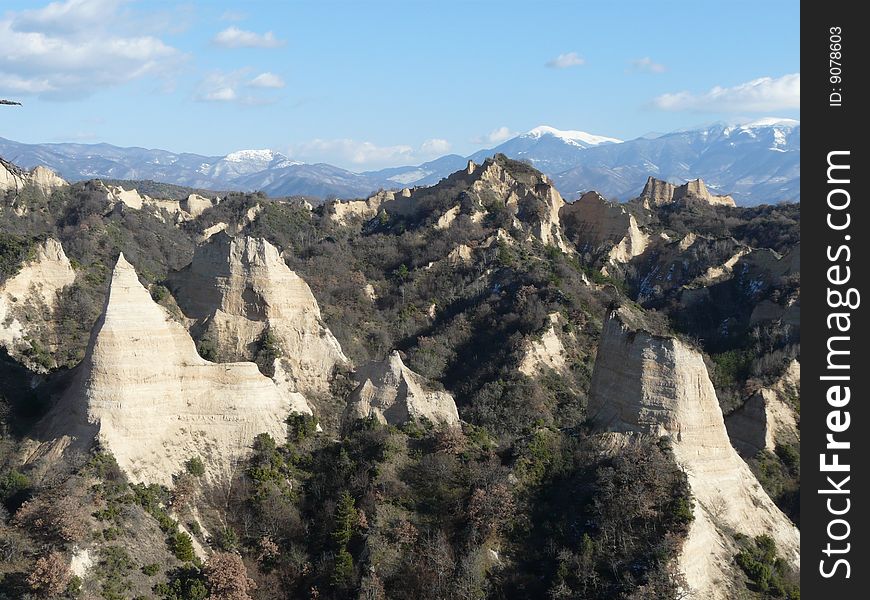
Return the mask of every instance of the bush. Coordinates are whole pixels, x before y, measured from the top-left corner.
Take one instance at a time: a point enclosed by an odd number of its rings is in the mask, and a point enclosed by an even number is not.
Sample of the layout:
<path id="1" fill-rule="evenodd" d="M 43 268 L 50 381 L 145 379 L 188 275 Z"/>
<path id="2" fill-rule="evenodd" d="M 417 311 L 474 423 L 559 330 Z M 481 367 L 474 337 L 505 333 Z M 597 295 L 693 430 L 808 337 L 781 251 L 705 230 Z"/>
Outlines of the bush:
<path id="1" fill-rule="evenodd" d="M 756 590 L 766 598 L 785 598 L 789 600 L 796 600 L 800 599 L 799 590 L 799 585 L 784 560 L 778 557 L 775 541 L 768 535 L 756 536 L 749 546 L 742 549 L 735 557 L 735 562 L 744 572 Z"/>
<path id="2" fill-rule="evenodd" d="M 178 559 L 184 562 L 195 562 L 197 558 L 194 549 L 191 537 L 187 533 L 179 532 L 172 536 L 170 545 L 173 553 Z"/>
<path id="3" fill-rule="evenodd" d="M 185 462 L 185 468 L 187 473 L 191 475 L 197 477 L 202 477 L 205 473 L 205 466 L 201 458 L 197 457 L 192 457 Z"/>
<path id="4" fill-rule="evenodd" d="M 160 565 L 157 563 L 149 563 L 151 564 L 144 565 L 141 569 L 142 573 L 148 576 L 153 576 L 157 574 L 160 569 Z"/>

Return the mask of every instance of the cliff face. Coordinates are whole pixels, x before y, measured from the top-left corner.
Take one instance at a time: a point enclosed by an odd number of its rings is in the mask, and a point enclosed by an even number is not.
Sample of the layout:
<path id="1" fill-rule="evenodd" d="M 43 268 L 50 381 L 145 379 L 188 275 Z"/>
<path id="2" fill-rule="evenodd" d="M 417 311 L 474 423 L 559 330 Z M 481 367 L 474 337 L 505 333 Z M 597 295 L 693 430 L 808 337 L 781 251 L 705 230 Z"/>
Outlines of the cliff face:
<path id="1" fill-rule="evenodd" d="M 793 443 L 799 440 L 799 430 L 794 410 L 789 402 L 791 398 L 799 396 L 800 378 L 800 364 L 793 360 L 786 372 L 773 386 L 760 389 L 747 400 L 744 405 L 727 416 L 726 423 L 728 433 L 734 446 L 743 456 L 752 457 L 762 450 L 774 452 L 778 443 L 785 444 Z"/>
<path id="2" fill-rule="evenodd" d="M 623 263 L 627 262 L 632 258 L 643 253 L 649 242 L 648 236 L 641 231 L 634 216 L 628 213 L 624 207 L 618 203 L 609 202 L 596 192 L 586 192 L 574 203 L 565 205 L 561 210 L 560 215 L 567 239 L 573 242 L 579 251 L 596 253 L 606 251 L 608 257 L 611 261 Z"/>
<path id="3" fill-rule="evenodd" d="M 33 185 L 47 195 L 54 189 L 66 185 L 66 181 L 49 169 L 43 166 L 38 166 L 30 171 L 26 171 L 7 161 L 0 159 L 0 191 L 20 191 L 29 184 Z"/>
<path id="4" fill-rule="evenodd" d="M 702 179 L 696 179 L 679 186 L 651 177 L 649 177 L 641 194 L 637 200 L 647 208 L 680 202 L 700 202 L 709 204 L 735 207 L 736 203 L 732 197 L 727 195 L 712 195 Z"/>
<path id="5" fill-rule="evenodd" d="M 561 340 L 556 332 L 556 328 L 561 326 L 561 319 L 559 313 L 553 313 L 549 315 L 550 324 L 544 332 L 540 339 L 536 339 L 529 341 L 519 367 L 520 372 L 530 377 L 534 377 L 542 371 L 549 369 L 559 372 L 566 368 L 566 350 Z"/>
<path id="6" fill-rule="evenodd" d="M 530 170 L 526 173 L 518 174 L 512 167 L 512 163 L 501 157 L 486 160 L 482 165 L 476 165 L 470 161 L 465 171 L 454 175 L 465 179 L 470 185 L 470 193 L 477 198 L 480 208 L 484 208 L 493 201 L 503 204 L 508 211 L 516 217 L 515 223 L 528 229 L 530 234 L 545 244 L 555 246 L 564 252 L 571 252 L 563 237 L 560 219 L 560 212 L 565 203 L 562 197 L 546 176 Z"/>
<path id="7" fill-rule="evenodd" d="M 630 309 L 621 308 L 611 312 L 604 326 L 595 365 L 589 398 L 589 413 L 594 423 L 603 430 L 670 437 L 676 459 L 687 475 L 695 503 L 693 522 L 679 560 L 679 566 L 698 597 L 724 599 L 733 597 L 727 582 L 733 581 L 733 542 L 729 531 L 752 536 L 767 534 L 773 537 L 781 554 L 796 568 L 799 564 L 799 532 L 769 498 L 730 443 L 716 396 L 701 354 L 675 338 L 650 334 Z"/>
<path id="8" fill-rule="evenodd" d="M 253 360 L 262 349 L 267 333 L 281 362 L 275 369 L 285 373 L 294 391 L 321 392 L 328 390 L 331 374 L 336 366 L 348 366 L 349 362 L 336 339 L 322 321 L 319 306 L 305 281 L 289 269 L 274 246 L 262 239 L 248 237 L 232 238 L 221 231 L 196 249 L 191 265 L 171 277 L 171 284 L 177 300 L 185 315 L 197 321 L 193 329 L 201 331 L 199 336 L 216 344 L 221 357 L 232 360 Z"/>
<path id="9" fill-rule="evenodd" d="M 32 259 L 24 263 L 17 274 L 0 284 L 0 346 L 4 346 L 12 356 L 34 367 L 22 352 L 29 345 L 24 338 L 35 334 L 50 319 L 57 305 L 58 294 L 64 287 L 73 283 L 76 276 L 59 241 L 50 238 L 37 245 Z"/>
<path id="10" fill-rule="evenodd" d="M 121 255 L 115 266 L 104 311 L 94 327 L 85 358 L 79 366 L 75 381 L 49 420 L 56 435 L 66 434 L 76 422 L 82 428 L 73 435 L 95 432 L 98 441 L 115 456 L 119 464 L 133 481 L 171 484 L 173 474 L 183 471 L 185 461 L 195 455 L 203 459 L 207 469 L 207 477 L 214 479 L 230 475 L 235 463 L 246 453 L 256 434 L 266 431 L 277 439 L 284 439 L 286 432 L 285 418 L 300 400 L 284 393 L 252 363 L 211 363 L 201 358 L 186 330 L 155 302 L 139 281 L 135 270 Z"/>
<path id="11" fill-rule="evenodd" d="M 453 426 L 459 426 L 459 416 L 453 397 L 446 391 L 431 390 L 423 377 L 406 367 L 398 353 L 394 351 L 386 360 L 371 363 L 358 371 L 357 380 L 361 382 L 349 397 L 346 418 L 361 418 L 374 417 L 381 422 L 397 425 L 425 418 L 435 424 L 442 423 Z"/>

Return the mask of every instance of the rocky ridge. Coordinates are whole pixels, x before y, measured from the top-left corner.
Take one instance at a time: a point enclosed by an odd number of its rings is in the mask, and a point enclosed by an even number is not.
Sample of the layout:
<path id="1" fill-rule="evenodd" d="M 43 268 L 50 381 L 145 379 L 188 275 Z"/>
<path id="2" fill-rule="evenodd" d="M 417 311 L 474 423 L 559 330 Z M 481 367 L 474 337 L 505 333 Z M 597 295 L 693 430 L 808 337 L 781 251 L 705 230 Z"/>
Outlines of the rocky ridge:
<path id="1" fill-rule="evenodd" d="M 589 415 L 599 430 L 670 438 L 675 458 L 687 475 L 694 501 L 694 518 L 677 564 L 692 591 L 700 597 L 726 600 L 733 597 L 733 559 L 736 549 L 730 531 L 752 536 L 767 534 L 775 540 L 779 551 L 792 566 L 799 567 L 799 531 L 774 504 L 731 445 L 716 395 L 700 353 L 677 338 L 649 333 L 642 317 L 626 307 L 611 310 L 602 332 L 590 390 Z"/>
<path id="2" fill-rule="evenodd" d="M 730 195 L 712 195 L 702 179 L 695 179 L 678 186 L 655 178 L 650 175 L 637 201 L 648 209 L 669 204 L 680 203 L 698 202 L 718 206 L 726 206 L 735 207 L 736 203 Z"/>
<path id="3" fill-rule="evenodd" d="M 251 237 L 232 237 L 220 231 L 196 248 L 192 262 L 188 267 L 170 276 L 170 284 L 175 297 L 184 314 L 195 322 L 191 328 L 197 339 L 210 341 L 217 346 L 217 355 L 226 360 L 254 360 L 268 337 L 275 353 L 273 368 L 276 373 L 283 374 L 292 390 L 307 393 L 322 393 L 328 390 L 332 373 L 336 367 L 349 367 L 350 363 L 335 338 L 323 322 L 317 302 L 306 282 L 288 267 L 274 246 L 265 240 Z"/>
<path id="4" fill-rule="evenodd" d="M 26 171 L 0 157 L 0 191 L 21 191 L 28 185 L 33 185 L 47 196 L 54 189 L 67 185 L 67 182 L 51 170 L 41 165 L 37 166 L 30 171 Z"/>
<path id="5" fill-rule="evenodd" d="M 59 291 L 75 281 L 75 273 L 60 243 L 56 239 L 49 238 L 35 246 L 32 258 L 26 261 L 15 275 L 0 284 L 0 346 L 4 346 L 10 355 L 36 369 L 42 370 L 46 367 L 33 363 L 25 351 L 30 347 L 29 338 L 40 338 L 39 331 L 51 316 L 57 305 Z"/>
<path id="6" fill-rule="evenodd" d="M 309 412 L 301 396 L 286 393 L 249 362 L 215 364 L 200 357 L 188 332 L 154 301 L 139 280 L 134 269 L 121 254 L 114 269 L 105 308 L 93 330 L 87 352 L 66 395 L 47 418 L 44 427 L 62 441 L 72 435 L 77 443 L 88 444 L 93 437 L 114 456 L 131 481 L 170 485 L 174 474 L 183 472 L 186 459 L 199 456 L 206 466 L 206 477 L 212 480 L 230 477 L 235 465 L 247 452 L 255 436 L 265 432 L 280 440 L 286 435 L 285 419 L 291 411 Z"/>
<path id="7" fill-rule="evenodd" d="M 349 419 L 373 417 L 383 423 L 398 425 L 425 419 L 434 424 L 459 425 L 459 417 L 455 402 L 449 392 L 432 389 L 425 379 L 405 366 L 398 352 L 394 351 L 383 361 L 375 361 L 361 368 L 356 375 L 359 384 L 349 397 L 345 418 Z"/>

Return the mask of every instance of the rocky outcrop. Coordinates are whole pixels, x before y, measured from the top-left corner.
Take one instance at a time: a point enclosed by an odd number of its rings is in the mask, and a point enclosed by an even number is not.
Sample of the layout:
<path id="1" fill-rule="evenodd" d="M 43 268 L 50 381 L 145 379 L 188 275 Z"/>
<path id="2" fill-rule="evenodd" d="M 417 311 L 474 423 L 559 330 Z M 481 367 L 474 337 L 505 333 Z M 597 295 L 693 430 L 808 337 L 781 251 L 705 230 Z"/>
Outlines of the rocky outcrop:
<path id="1" fill-rule="evenodd" d="M 589 397 L 589 413 L 593 423 L 602 430 L 671 438 L 675 458 L 687 475 L 694 501 L 694 518 L 677 563 L 692 591 L 700 598 L 724 599 L 735 597 L 728 582 L 734 581 L 733 556 L 736 552 L 731 532 L 753 536 L 767 534 L 775 540 L 779 551 L 792 566 L 799 567 L 799 532 L 773 503 L 730 443 L 721 411 L 701 354 L 685 343 L 670 336 L 650 334 L 641 314 L 623 307 L 610 311 L 602 332 Z"/>
<path id="2" fill-rule="evenodd" d="M 179 206 L 181 210 L 187 213 L 190 217 L 195 218 L 202 214 L 206 210 L 216 204 L 211 199 L 192 193 L 187 198 L 180 201 Z"/>
<path id="3" fill-rule="evenodd" d="M 280 441 L 286 434 L 285 419 L 291 410 L 308 412 L 303 400 L 283 393 L 273 381 L 260 373 L 255 364 L 246 362 L 218 364 L 201 359 L 188 332 L 151 298 L 132 267 L 121 254 L 114 269 L 105 307 L 95 326 L 85 355 L 70 389 L 47 420 L 50 431 L 58 436 L 66 434 L 80 439 L 92 436 L 115 457 L 132 481 L 171 485 L 173 474 L 183 471 L 185 460 L 197 455 L 206 464 L 206 474 L 211 480 L 230 476 L 258 433 L 267 432 Z"/>
<path id="4" fill-rule="evenodd" d="M 0 158 L 0 192 L 11 191 L 20 191 L 28 185 L 33 185 L 47 196 L 54 189 L 68 184 L 60 177 L 53 171 L 41 165 L 36 167 L 30 171 L 26 171 L 11 163 Z"/>
<path id="5" fill-rule="evenodd" d="M 549 317 L 550 324 L 539 339 L 529 340 L 519 366 L 519 371 L 525 375 L 532 377 L 547 369 L 551 369 L 561 373 L 566 367 L 566 350 L 561 340 L 556 332 L 556 328 L 561 326 L 561 318 L 559 313 L 551 313 Z"/>
<path id="6" fill-rule="evenodd" d="M 184 314 L 197 322 L 193 328 L 198 338 L 208 340 L 217 346 L 219 356 L 231 360 L 254 360 L 267 342 L 273 346 L 270 350 L 282 364 L 274 368 L 285 373 L 294 390 L 314 393 L 327 391 L 334 368 L 350 364 L 338 342 L 322 321 L 319 307 L 306 282 L 288 267 L 274 246 L 262 239 L 247 237 L 233 238 L 220 231 L 195 250 L 192 264 L 170 277 L 170 286 Z"/>
<path id="7" fill-rule="evenodd" d="M 33 368 L 39 368 L 23 353 L 31 345 L 25 340 L 32 337 L 46 338 L 38 334 L 56 309 L 59 293 L 64 287 L 73 283 L 75 279 L 75 273 L 59 242 L 50 238 L 35 246 L 31 258 L 24 262 L 17 274 L 0 284 L 0 346 L 4 346 L 11 356 L 23 361 Z"/>
<path id="8" fill-rule="evenodd" d="M 477 199 L 475 213 L 482 213 L 493 201 L 502 204 L 516 218 L 515 225 L 527 228 L 531 235 L 546 245 L 552 245 L 565 252 L 571 252 L 570 248 L 563 238 L 560 220 L 560 212 L 565 203 L 562 197 L 546 176 L 521 163 L 517 163 L 499 155 L 487 160 L 479 166 L 470 161 L 466 170 L 452 175 L 447 181 L 463 180 L 468 186 L 470 195 Z"/>
<path id="9" fill-rule="evenodd" d="M 381 191 L 364 200 L 336 200 L 327 204 L 326 208 L 324 213 L 329 220 L 338 225 L 342 226 L 346 226 L 356 221 L 371 219 L 377 215 L 380 208 L 383 203 L 395 199 L 395 193 L 391 191 Z"/>
<path id="10" fill-rule="evenodd" d="M 699 202 L 717 206 L 736 206 L 734 199 L 728 195 L 712 195 L 702 179 L 691 180 L 680 186 L 676 186 L 668 182 L 649 177 L 637 201 L 647 208 L 677 203 Z"/>
<path id="11" fill-rule="evenodd" d="M 799 431 L 795 411 L 792 404 L 793 399 L 798 398 L 800 391 L 800 364 L 795 360 L 789 366 L 785 373 L 773 386 L 759 389 L 740 408 L 729 414 L 725 421 L 728 433 L 735 448 L 746 458 L 753 457 L 762 450 L 774 452 L 778 444 L 793 444 L 799 440 Z"/>
<path id="12" fill-rule="evenodd" d="M 643 253 L 649 242 L 648 236 L 641 231 L 634 216 L 627 211 L 623 205 L 608 201 L 595 192 L 586 192 L 575 203 L 567 204 L 561 209 L 560 216 L 566 237 L 573 242 L 578 251 L 596 254 L 606 254 L 608 261 L 622 263 L 628 262 L 632 258 Z"/>
<path id="13" fill-rule="evenodd" d="M 362 418 L 375 417 L 379 422 L 397 425 L 425 419 L 435 424 L 441 423 L 452 426 L 459 426 L 459 416 L 453 397 L 448 392 L 432 389 L 423 377 L 406 367 L 397 351 L 393 351 L 386 360 L 371 363 L 358 371 L 356 378 L 360 383 L 350 395 L 346 412 L 346 418 Z"/>

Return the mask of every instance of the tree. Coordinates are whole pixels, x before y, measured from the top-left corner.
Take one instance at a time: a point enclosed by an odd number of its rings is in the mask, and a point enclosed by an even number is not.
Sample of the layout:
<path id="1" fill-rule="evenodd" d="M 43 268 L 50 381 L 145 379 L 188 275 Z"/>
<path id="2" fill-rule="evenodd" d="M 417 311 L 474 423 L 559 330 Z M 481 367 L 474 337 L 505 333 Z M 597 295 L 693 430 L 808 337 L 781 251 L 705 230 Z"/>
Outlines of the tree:
<path id="1" fill-rule="evenodd" d="M 256 589 L 256 583 L 248 577 L 247 571 L 239 554 L 226 552 L 217 552 L 210 557 L 205 566 L 204 571 L 209 592 L 208 600 L 251 600 L 250 592 Z"/>
<path id="2" fill-rule="evenodd" d="M 71 580 L 71 574 L 67 562 L 61 553 L 52 551 L 37 560 L 32 571 L 27 578 L 27 583 L 34 592 L 42 597 L 50 597 L 59 595 L 65 591 Z"/>

